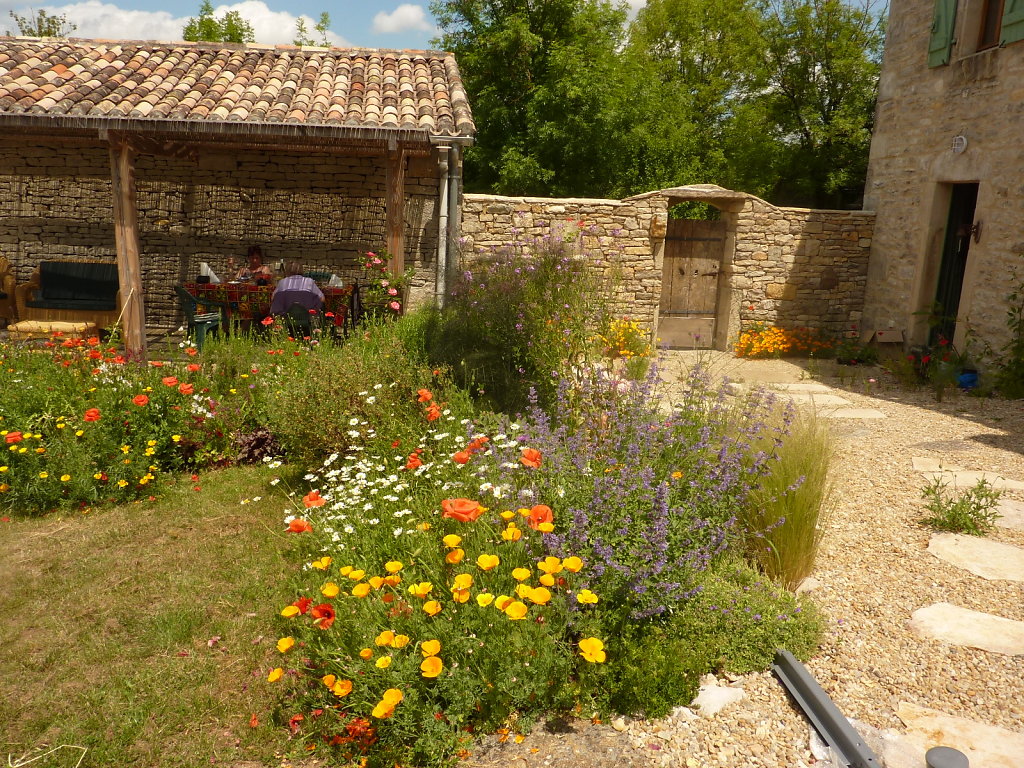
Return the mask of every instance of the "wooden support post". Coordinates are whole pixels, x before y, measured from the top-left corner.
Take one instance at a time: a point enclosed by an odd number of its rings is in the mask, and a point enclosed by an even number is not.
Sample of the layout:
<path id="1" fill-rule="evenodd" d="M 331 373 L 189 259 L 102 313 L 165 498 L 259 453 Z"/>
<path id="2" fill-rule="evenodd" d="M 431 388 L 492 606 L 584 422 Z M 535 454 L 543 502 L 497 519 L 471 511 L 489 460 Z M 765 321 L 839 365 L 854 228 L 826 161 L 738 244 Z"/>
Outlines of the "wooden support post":
<path id="1" fill-rule="evenodd" d="M 405 150 L 392 144 L 388 149 L 386 167 L 386 245 L 390 258 L 389 267 L 395 275 L 401 275 L 405 270 L 404 235 L 404 214 L 405 192 L 404 188 L 405 168 Z"/>
<path id="2" fill-rule="evenodd" d="M 145 320 L 139 251 L 139 241 L 134 172 L 134 152 L 128 142 L 122 138 L 110 136 L 110 148 L 113 213 L 121 303 L 121 320 L 126 351 L 131 358 L 145 361 L 146 355 Z"/>

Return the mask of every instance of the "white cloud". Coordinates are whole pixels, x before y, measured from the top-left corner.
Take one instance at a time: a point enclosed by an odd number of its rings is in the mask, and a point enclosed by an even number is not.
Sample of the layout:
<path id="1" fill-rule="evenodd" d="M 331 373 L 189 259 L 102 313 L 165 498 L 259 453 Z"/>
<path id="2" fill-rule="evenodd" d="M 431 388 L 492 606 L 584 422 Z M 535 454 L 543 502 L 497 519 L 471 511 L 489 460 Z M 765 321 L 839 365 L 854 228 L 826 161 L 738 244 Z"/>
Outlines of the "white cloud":
<path id="1" fill-rule="evenodd" d="M 116 39 L 166 41 L 181 41 L 184 25 L 193 14 L 177 17 L 166 11 L 145 11 L 122 9 L 112 3 L 106 3 L 99 0 L 86 1 L 59 6 L 44 6 L 48 13 L 65 14 L 69 22 L 77 24 L 74 37 Z M 285 11 L 272 11 L 262 0 L 245 0 L 238 3 L 215 6 L 214 15 L 221 18 L 227 11 L 235 11 L 252 24 L 256 41 L 268 44 L 289 44 L 294 40 L 297 16 Z M 344 38 L 328 30 L 328 41 L 333 45 L 346 47 L 352 45 Z M 308 32 L 314 33 L 314 19 L 304 15 Z"/>
<path id="2" fill-rule="evenodd" d="M 423 6 L 411 4 L 402 4 L 389 14 L 381 11 L 374 16 L 372 31 L 378 34 L 395 34 L 410 31 L 433 31 L 434 27 L 428 20 Z"/>

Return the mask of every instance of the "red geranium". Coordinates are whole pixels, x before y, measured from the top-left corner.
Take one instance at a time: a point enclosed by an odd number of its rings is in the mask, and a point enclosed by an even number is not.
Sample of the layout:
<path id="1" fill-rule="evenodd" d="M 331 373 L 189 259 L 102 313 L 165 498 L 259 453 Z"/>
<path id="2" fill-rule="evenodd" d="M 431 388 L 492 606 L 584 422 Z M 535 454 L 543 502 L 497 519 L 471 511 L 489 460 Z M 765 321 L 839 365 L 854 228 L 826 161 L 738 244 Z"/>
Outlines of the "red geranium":
<path id="1" fill-rule="evenodd" d="M 482 508 L 477 501 L 464 498 L 458 498 L 454 499 L 446 499 L 442 501 L 443 517 L 454 519 L 460 522 L 472 522 L 476 520 L 482 512 Z"/>
<path id="2" fill-rule="evenodd" d="M 313 624 L 324 630 L 329 629 L 335 620 L 335 611 L 329 603 L 315 605 L 311 610 L 310 613 L 314 620 Z"/>
<path id="3" fill-rule="evenodd" d="M 89 422 L 95 422 L 101 419 L 101 414 L 99 408 L 91 408 L 85 411 L 84 417 L 84 421 Z"/>
<path id="4" fill-rule="evenodd" d="M 532 448 L 527 448 L 522 451 L 520 462 L 524 465 L 531 468 L 539 468 L 541 465 L 542 455 L 540 451 Z"/>
<path id="5" fill-rule="evenodd" d="M 542 523 L 553 523 L 553 514 L 551 508 L 545 505 L 536 505 L 531 510 L 527 522 L 532 529 L 537 530 Z"/>
<path id="6" fill-rule="evenodd" d="M 149 397 L 145 394 L 139 394 L 133 398 L 132 402 L 137 406 L 142 407 L 146 406 L 149 402 Z"/>

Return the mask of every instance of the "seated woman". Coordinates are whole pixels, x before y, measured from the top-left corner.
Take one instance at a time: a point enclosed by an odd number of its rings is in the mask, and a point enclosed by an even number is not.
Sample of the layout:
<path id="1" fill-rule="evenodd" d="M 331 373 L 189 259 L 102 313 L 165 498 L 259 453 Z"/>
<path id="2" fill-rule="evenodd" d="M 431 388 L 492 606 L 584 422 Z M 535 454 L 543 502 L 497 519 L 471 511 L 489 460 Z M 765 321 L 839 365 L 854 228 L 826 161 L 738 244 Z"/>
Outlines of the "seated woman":
<path id="1" fill-rule="evenodd" d="M 234 276 L 234 280 L 245 281 L 252 281 L 259 285 L 268 285 L 272 282 L 273 276 L 269 267 L 263 264 L 261 247 L 257 245 L 249 246 L 247 254 L 247 263 L 240 268 Z M 233 257 L 228 260 L 228 269 L 234 269 L 234 261 Z"/>
<path id="2" fill-rule="evenodd" d="M 322 310 L 324 303 L 324 295 L 313 279 L 303 276 L 303 265 L 297 261 L 290 261 L 287 266 L 287 276 L 277 283 L 271 301 L 270 313 L 280 315 L 287 314 L 289 308 L 296 302 L 308 310 Z"/>

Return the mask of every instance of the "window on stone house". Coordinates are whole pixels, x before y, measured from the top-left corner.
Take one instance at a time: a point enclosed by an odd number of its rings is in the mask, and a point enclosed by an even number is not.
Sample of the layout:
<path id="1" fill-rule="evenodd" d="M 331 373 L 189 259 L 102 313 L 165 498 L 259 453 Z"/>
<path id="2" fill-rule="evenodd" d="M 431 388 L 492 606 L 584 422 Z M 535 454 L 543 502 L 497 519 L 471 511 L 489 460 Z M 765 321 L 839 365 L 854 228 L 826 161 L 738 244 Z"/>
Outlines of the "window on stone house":
<path id="1" fill-rule="evenodd" d="M 980 34 L 977 49 L 982 50 L 996 46 L 1000 43 L 1001 20 L 1003 9 L 1003 0 L 984 0 L 981 15 Z"/>

